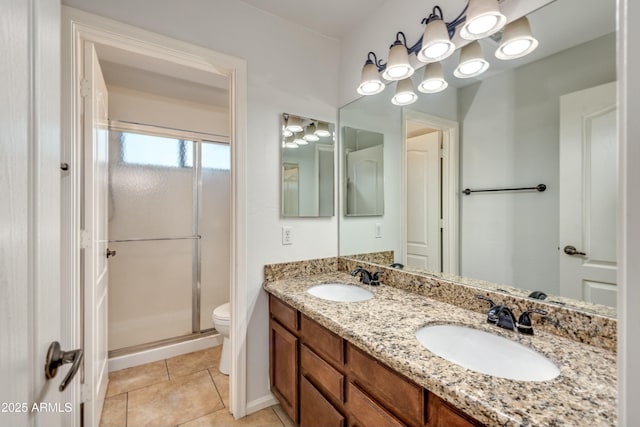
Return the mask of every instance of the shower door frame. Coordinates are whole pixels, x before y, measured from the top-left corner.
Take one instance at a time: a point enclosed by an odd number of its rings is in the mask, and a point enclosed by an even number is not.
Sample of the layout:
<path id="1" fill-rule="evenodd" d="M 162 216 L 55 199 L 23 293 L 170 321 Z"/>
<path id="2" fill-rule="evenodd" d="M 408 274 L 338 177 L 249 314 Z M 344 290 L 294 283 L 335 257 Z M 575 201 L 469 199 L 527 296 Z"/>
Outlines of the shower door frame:
<path id="1" fill-rule="evenodd" d="M 231 239 L 230 300 L 232 319 L 230 334 L 231 351 L 230 388 L 230 411 L 236 419 L 247 415 L 246 386 L 246 342 L 248 318 L 247 293 L 246 201 L 247 197 L 246 171 L 247 119 L 247 65 L 246 60 L 195 45 L 63 5 L 61 9 L 62 98 L 61 119 L 62 141 L 61 160 L 70 165 L 61 186 L 61 299 L 70 304 L 62 320 L 61 330 L 65 332 L 60 339 L 70 348 L 81 347 L 82 339 L 81 270 L 79 255 L 81 240 L 79 215 L 82 192 L 82 131 L 81 126 L 83 90 L 82 85 L 82 48 L 85 41 L 113 47 L 135 54 L 152 57 L 229 78 L 229 130 L 231 153 Z M 79 404 L 90 397 L 81 392 L 81 385 L 74 381 L 67 390 L 68 401 Z M 80 420 L 76 416 L 75 423 L 79 426 Z"/>
<path id="2" fill-rule="evenodd" d="M 142 241 L 183 240 L 192 240 L 192 308 L 191 319 L 192 329 L 191 334 L 167 338 L 157 341 L 141 343 L 121 349 L 109 350 L 109 356 L 114 357 L 151 348 L 157 345 L 163 345 L 182 342 L 191 338 L 202 336 L 210 332 L 214 331 L 213 327 L 202 329 L 201 324 L 201 285 L 202 281 L 201 268 L 202 257 L 200 228 L 203 214 L 201 201 L 202 195 L 202 144 L 210 143 L 231 146 L 229 137 L 215 134 L 131 122 L 120 120 L 109 120 L 109 132 L 131 133 L 193 142 L 192 200 L 192 236 L 149 238 L 132 238 L 109 240 L 110 243 L 116 243 Z M 234 173 L 230 169 L 230 174 Z"/>

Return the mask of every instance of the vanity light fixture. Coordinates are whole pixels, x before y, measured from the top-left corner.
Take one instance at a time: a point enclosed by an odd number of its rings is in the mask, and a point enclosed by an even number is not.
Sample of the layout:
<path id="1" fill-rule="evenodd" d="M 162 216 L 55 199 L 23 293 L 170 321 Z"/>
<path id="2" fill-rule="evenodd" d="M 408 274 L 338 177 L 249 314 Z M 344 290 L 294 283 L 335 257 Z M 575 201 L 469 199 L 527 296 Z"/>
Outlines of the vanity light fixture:
<path id="1" fill-rule="evenodd" d="M 390 48 L 387 64 L 382 76 L 387 80 L 396 81 L 410 77 L 415 72 L 409 61 L 408 50 L 406 43 L 406 37 L 403 32 L 398 32 L 396 35 L 396 40 Z M 399 40 L 402 35 L 403 41 Z"/>
<path id="2" fill-rule="evenodd" d="M 294 143 L 293 137 L 286 137 L 284 140 L 284 147 L 287 148 L 298 148 L 298 145 L 295 141 Z"/>
<path id="3" fill-rule="evenodd" d="M 533 37 L 529 22 L 527 17 L 523 17 L 505 26 L 502 38 L 502 42 L 495 52 L 496 57 L 503 60 L 508 60 L 522 57 L 530 53 L 538 47 L 538 41 Z"/>
<path id="4" fill-rule="evenodd" d="M 450 39 L 450 35 L 448 27 L 443 19 L 442 12 L 439 6 L 435 6 L 429 17 L 423 19 L 422 23 L 426 24 L 423 36 L 421 42 L 421 47 L 417 54 L 417 58 L 422 62 L 429 63 L 443 60 L 450 56 L 455 50 L 455 45 Z"/>
<path id="5" fill-rule="evenodd" d="M 327 137 L 331 136 L 331 133 L 330 133 L 328 124 L 324 122 L 318 121 L 316 125 L 316 131 L 313 133 L 319 137 Z"/>
<path id="6" fill-rule="evenodd" d="M 412 82 L 410 78 L 406 78 L 397 82 L 396 92 L 394 96 L 391 101 L 395 105 L 402 106 L 411 104 L 417 101 L 417 96 L 414 91 Z"/>
<path id="7" fill-rule="evenodd" d="M 489 68 L 489 64 L 483 56 L 482 47 L 478 41 L 475 41 L 463 47 L 460 51 L 460 55 L 459 64 L 454 71 L 454 75 L 459 78 L 469 78 L 477 76 L 483 73 Z"/>
<path id="8" fill-rule="evenodd" d="M 424 75 L 422 81 L 418 86 L 418 90 L 423 93 L 435 93 L 440 92 L 447 88 L 448 84 L 444 78 L 443 70 L 440 62 L 426 64 L 424 71 Z"/>
<path id="9" fill-rule="evenodd" d="M 304 134 L 303 139 L 308 142 L 315 142 L 319 141 L 319 136 L 315 134 L 316 128 L 315 124 L 312 123 L 306 127 L 304 131 Z"/>
<path id="10" fill-rule="evenodd" d="M 289 130 L 288 129 L 283 127 L 283 128 L 282 132 L 284 137 L 289 137 L 293 136 L 293 132 Z"/>
<path id="11" fill-rule="evenodd" d="M 360 95 L 374 95 L 383 91 L 386 85 L 381 79 L 379 72 L 380 62 L 377 58 L 374 52 L 369 52 L 367 61 L 363 67 L 361 75 L 361 82 L 357 90 Z"/>
<path id="12" fill-rule="evenodd" d="M 466 19 L 460 30 L 460 36 L 467 40 L 476 40 L 487 37 L 501 30 L 504 26 L 506 22 L 506 17 L 500 12 L 498 0 L 469 0 L 466 15 Z"/>

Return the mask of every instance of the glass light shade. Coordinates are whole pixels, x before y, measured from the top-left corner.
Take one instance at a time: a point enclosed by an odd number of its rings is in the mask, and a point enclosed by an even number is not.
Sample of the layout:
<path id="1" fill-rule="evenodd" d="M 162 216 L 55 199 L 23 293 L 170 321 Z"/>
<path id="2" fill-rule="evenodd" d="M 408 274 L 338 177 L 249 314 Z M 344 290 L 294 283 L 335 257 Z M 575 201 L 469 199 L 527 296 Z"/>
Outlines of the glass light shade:
<path id="1" fill-rule="evenodd" d="M 425 66 L 423 80 L 418 86 L 418 90 L 423 93 L 436 93 L 442 91 L 448 87 L 448 84 L 444 78 L 442 66 L 441 62 L 433 62 L 435 63 L 430 63 Z"/>
<path id="2" fill-rule="evenodd" d="M 294 133 L 289 130 L 285 128 L 284 127 L 282 132 L 284 137 L 289 137 L 293 135 L 293 134 Z"/>
<path id="3" fill-rule="evenodd" d="M 506 22 L 506 17 L 500 12 L 497 0 L 469 0 L 465 23 L 460 30 L 460 36 L 465 39 L 470 40 L 477 40 L 491 35 L 499 31 L 503 28 Z"/>
<path id="4" fill-rule="evenodd" d="M 302 121 L 299 117 L 289 115 L 287 122 L 286 129 L 293 133 L 294 133 L 303 132 Z"/>
<path id="5" fill-rule="evenodd" d="M 331 136 L 331 134 L 329 130 L 328 124 L 323 122 L 317 122 L 315 134 L 319 137 L 327 137 Z"/>
<path id="6" fill-rule="evenodd" d="M 401 80 L 397 83 L 396 92 L 392 100 L 392 104 L 402 106 L 411 104 L 415 102 L 418 98 L 413 89 L 412 81 L 409 77 L 405 79 Z"/>
<path id="7" fill-rule="evenodd" d="M 519 19 L 505 26 L 502 38 L 502 42 L 495 52 L 495 56 L 500 59 L 507 60 L 519 58 L 524 56 L 530 53 L 538 47 L 538 41 L 532 35 L 529 22 L 526 16 Z"/>
<path id="8" fill-rule="evenodd" d="M 422 46 L 420 51 L 418 52 L 417 57 L 421 62 L 434 62 L 442 60 L 450 56 L 455 50 L 455 44 L 451 42 L 445 22 L 439 18 L 431 21 L 426 25 L 422 40 Z"/>
<path id="9" fill-rule="evenodd" d="M 407 48 L 400 41 L 396 41 L 390 49 L 389 55 L 386 67 L 383 73 L 383 78 L 393 81 L 401 80 L 410 77 L 414 72 L 414 68 L 410 65 Z"/>
<path id="10" fill-rule="evenodd" d="M 298 144 L 292 141 L 293 142 L 286 142 L 285 145 L 286 148 L 298 148 Z"/>
<path id="11" fill-rule="evenodd" d="M 357 90 L 360 95 L 374 95 L 379 93 L 383 91 L 385 87 L 384 82 L 380 78 L 377 66 L 370 60 L 368 60 L 363 67 L 361 77 L 361 82 Z"/>
<path id="12" fill-rule="evenodd" d="M 300 145 L 307 145 L 308 143 L 309 142 L 305 140 L 302 134 L 300 134 L 295 136 L 293 142 L 299 146 Z"/>
<path id="13" fill-rule="evenodd" d="M 305 128 L 303 139 L 308 142 L 315 142 L 319 140 L 319 136 L 315 135 L 316 127 L 314 124 L 311 124 Z"/>
<path id="14" fill-rule="evenodd" d="M 467 78 L 474 77 L 483 73 L 489 68 L 489 63 L 484 58 L 481 46 L 478 41 L 475 41 L 463 47 L 460 51 L 460 55 L 459 64 L 454 71 L 454 75 L 459 78 Z"/>

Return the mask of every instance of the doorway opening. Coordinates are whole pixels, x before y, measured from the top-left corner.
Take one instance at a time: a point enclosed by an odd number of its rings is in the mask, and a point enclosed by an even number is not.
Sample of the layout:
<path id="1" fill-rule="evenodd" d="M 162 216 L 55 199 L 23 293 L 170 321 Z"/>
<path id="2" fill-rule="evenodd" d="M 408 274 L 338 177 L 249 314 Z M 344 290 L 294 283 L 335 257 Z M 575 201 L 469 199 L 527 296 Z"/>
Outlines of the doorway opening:
<path id="1" fill-rule="evenodd" d="M 71 390 L 87 425 L 98 424 L 105 395 L 109 355 L 138 355 L 125 363 L 130 366 L 150 362 L 149 357 L 161 359 L 213 345 L 212 311 L 218 303 L 230 302 L 230 412 L 238 419 L 246 414 L 245 356 L 246 310 L 244 303 L 246 266 L 244 256 L 244 160 L 246 108 L 246 61 L 63 6 L 63 161 L 70 165 L 62 183 L 62 292 L 69 296 L 71 309 L 63 321 L 63 330 L 70 331 L 65 340 L 86 350 L 81 380 L 83 391 Z M 165 351 L 155 354 L 147 348 L 159 347 Z M 122 292 L 117 296 L 116 282 Z M 196 347 L 182 346 L 196 342 Z"/>

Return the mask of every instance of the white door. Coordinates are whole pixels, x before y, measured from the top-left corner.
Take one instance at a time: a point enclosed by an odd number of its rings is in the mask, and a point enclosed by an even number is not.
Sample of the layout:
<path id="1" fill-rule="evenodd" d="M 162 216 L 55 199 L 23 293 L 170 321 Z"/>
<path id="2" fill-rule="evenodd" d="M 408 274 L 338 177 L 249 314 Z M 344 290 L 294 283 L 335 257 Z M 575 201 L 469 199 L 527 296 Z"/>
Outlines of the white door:
<path id="1" fill-rule="evenodd" d="M 108 227 L 108 106 L 107 90 L 93 43 L 85 41 L 84 50 L 84 133 L 83 138 L 84 160 L 84 181 L 82 230 L 84 258 L 84 347 L 85 353 L 84 380 L 85 388 L 91 391 L 89 399 L 85 401 L 85 425 L 97 426 L 99 423 L 108 381 L 107 315 L 108 311 L 108 261 L 107 257 Z"/>
<path id="2" fill-rule="evenodd" d="M 384 183 L 383 176 L 383 144 L 351 152 L 347 154 L 347 171 L 348 215 L 383 215 L 383 187 Z"/>
<path id="3" fill-rule="evenodd" d="M 60 37 L 60 1 L 26 1 L 0 0 L 0 5 L 3 35 L 0 39 L 2 62 L 0 66 L 0 124 L 0 290 L 0 426 L 55 426 L 71 425 L 80 412 L 77 403 L 69 400 L 68 393 L 77 383 L 77 376 L 63 394 L 59 390 L 60 381 L 67 375 L 70 365 L 60 367 L 55 378 L 46 381 L 43 369 L 48 348 L 52 341 L 60 341 L 64 350 L 70 350 L 63 337 L 61 313 L 60 258 L 60 59 L 59 55 Z"/>
<path id="4" fill-rule="evenodd" d="M 561 96 L 560 141 L 560 285 L 561 295 L 611 306 L 616 306 L 616 270 L 617 154 L 617 125 L 616 82 Z"/>
<path id="5" fill-rule="evenodd" d="M 437 131 L 407 139 L 406 156 L 406 182 L 407 214 L 406 259 L 404 263 L 408 266 L 433 271 L 441 272 L 441 248 L 440 165 L 441 132 Z"/>

